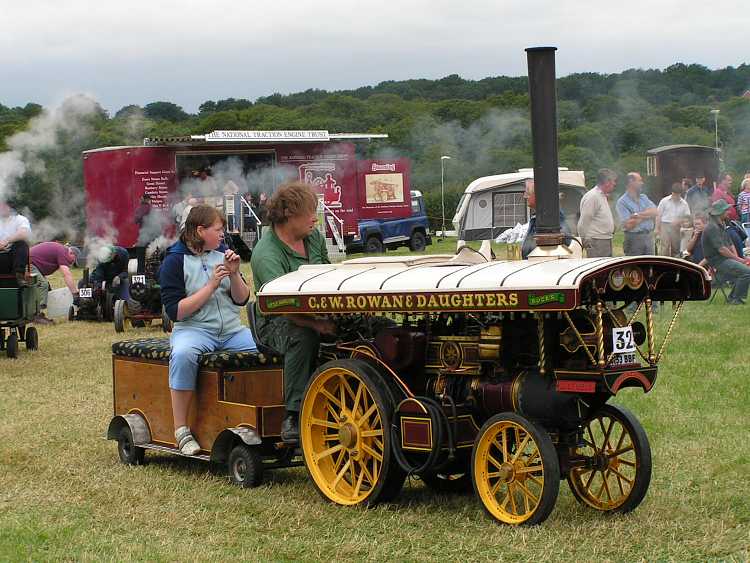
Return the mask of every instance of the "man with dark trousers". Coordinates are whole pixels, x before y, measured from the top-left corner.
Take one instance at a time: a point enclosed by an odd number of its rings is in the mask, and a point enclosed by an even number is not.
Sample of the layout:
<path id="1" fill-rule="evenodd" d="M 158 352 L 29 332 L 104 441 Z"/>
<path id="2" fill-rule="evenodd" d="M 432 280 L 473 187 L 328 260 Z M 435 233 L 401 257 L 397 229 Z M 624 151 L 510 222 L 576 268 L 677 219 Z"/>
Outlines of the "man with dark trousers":
<path id="1" fill-rule="evenodd" d="M 285 274 L 296 271 L 303 264 L 329 264 L 324 236 L 316 229 L 318 198 L 310 185 L 300 182 L 293 182 L 280 187 L 268 202 L 268 214 L 271 225 L 254 248 L 251 260 L 251 267 L 256 292 L 265 284 Z M 321 334 L 333 334 L 335 328 L 332 322 L 325 319 L 302 315 L 276 316 L 265 316 L 258 313 L 257 329 L 259 341 L 284 355 L 284 391 L 286 414 L 281 427 L 281 440 L 295 444 L 299 439 L 299 414 L 305 388 L 310 377 L 316 368 Z"/>
<path id="2" fill-rule="evenodd" d="M 642 192 L 643 182 L 641 175 L 637 172 L 629 172 L 627 176 L 625 193 L 617 200 L 616 211 L 624 234 L 623 251 L 626 256 L 649 255 L 654 253 L 654 241 L 653 236 L 657 211 L 656 205 Z"/>
<path id="3" fill-rule="evenodd" d="M 709 211 L 711 219 L 703 234 L 703 248 L 706 260 L 716 271 L 719 278 L 733 284 L 733 288 L 727 299 L 727 303 L 731 305 L 739 305 L 745 303 L 750 285 L 750 259 L 738 256 L 735 248 L 725 229 L 731 207 L 724 199 L 719 199 L 713 203 Z"/>
<path id="4" fill-rule="evenodd" d="M 19 284 L 28 286 L 31 282 L 31 277 L 27 275 L 29 263 L 29 248 L 28 241 L 31 231 L 30 223 L 27 218 L 19 214 L 6 203 L 0 200 L 0 273 L 15 274 Z"/>

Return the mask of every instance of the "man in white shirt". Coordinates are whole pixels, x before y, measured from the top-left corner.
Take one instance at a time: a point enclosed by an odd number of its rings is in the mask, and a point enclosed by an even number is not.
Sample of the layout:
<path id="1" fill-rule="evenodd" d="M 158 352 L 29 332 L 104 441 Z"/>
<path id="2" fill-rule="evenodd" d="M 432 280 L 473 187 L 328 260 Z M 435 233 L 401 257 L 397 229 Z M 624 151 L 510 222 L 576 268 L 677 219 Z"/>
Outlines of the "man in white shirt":
<path id="1" fill-rule="evenodd" d="M 690 209 L 688 204 L 682 197 L 682 185 L 678 182 L 672 183 L 671 195 L 664 197 L 659 204 L 657 210 L 656 233 L 660 240 L 660 254 L 675 257 L 680 257 L 680 230 L 684 221 L 690 218 Z"/>
<path id="2" fill-rule="evenodd" d="M 27 218 L 19 214 L 4 202 L 0 200 L 0 273 L 11 273 L 15 274 L 19 283 L 27 286 L 32 280 L 26 275 L 29 262 L 29 250 L 28 241 L 31 231 L 30 223 Z"/>
<path id="3" fill-rule="evenodd" d="M 584 246 L 587 250 L 587 257 L 605 257 L 612 256 L 612 241 L 614 230 L 614 219 L 609 205 L 608 196 L 615 188 L 617 181 L 617 174 L 612 170 L 604 168 L 598 172 L 596 185 L 583 196 L 580 203 L 580 218 L 578 224 L 578 234 L 582 238 Z"/>

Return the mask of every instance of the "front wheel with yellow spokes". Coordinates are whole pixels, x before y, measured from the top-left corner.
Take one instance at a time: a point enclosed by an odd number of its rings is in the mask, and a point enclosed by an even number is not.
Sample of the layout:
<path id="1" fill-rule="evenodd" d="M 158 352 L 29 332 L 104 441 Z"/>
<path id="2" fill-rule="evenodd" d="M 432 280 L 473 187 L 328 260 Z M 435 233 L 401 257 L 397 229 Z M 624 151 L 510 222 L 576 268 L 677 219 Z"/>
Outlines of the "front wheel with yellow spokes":
<path id="1" fill-rule="evenodd" d="M 523 417 L 513 413 L 502 413 L 492 417 L 484 424 L 475 441 L 471 467 L 474 490 L 491 516 L 503 523 L 515 525 L 531 525 L 540 523 L 548 517 L 554 507 L 559 490 L 560 472 L 557 454 L 548 433 Z"/>
<path id="2" fill-rule="evenodd" d="M 385 386 L 378 373 L 362 360 L 335 360 L 326 363 L 313 375 L 305 393 L 300 416 L 300 431 L 305 465 L 316 487 L 325 498 L 340 505 L 373 504 L 393 496 L 403 482 L 404 476 L 391 454 L 390 423 L 393 405 Z"/>
<path id="3" fill-rule="evenodd" d="M 567 479 L 572 492 L 578 501 L 603 512 L 629 512 L 638 506 L 644 498 L 650 483 L 652 462 L 650 446 L 645 432 L 642 426 L 631 412 L 620 406 L 606 404 L 584 425 L 583 444 L 574 451 L 574 456 L 586 458 L 587 462 L 585 466 L 572 468 Z"/>

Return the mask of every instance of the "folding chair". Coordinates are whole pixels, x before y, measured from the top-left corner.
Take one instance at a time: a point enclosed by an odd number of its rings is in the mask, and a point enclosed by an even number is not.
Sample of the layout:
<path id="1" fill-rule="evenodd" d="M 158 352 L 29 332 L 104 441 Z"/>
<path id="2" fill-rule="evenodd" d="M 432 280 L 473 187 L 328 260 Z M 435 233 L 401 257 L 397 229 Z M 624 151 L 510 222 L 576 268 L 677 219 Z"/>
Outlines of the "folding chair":
<path id="1" fill-rule="evenodd" d="M 724 296 L 725 302 L 728 301 L 728 297 L 734 289 L 734 284 L 721 278 L 713 267 L 707 265 L 707 269 L 711 278 L 711 284 L 712 292 L 708 303 L 712 303 L 718 291 Z"/>

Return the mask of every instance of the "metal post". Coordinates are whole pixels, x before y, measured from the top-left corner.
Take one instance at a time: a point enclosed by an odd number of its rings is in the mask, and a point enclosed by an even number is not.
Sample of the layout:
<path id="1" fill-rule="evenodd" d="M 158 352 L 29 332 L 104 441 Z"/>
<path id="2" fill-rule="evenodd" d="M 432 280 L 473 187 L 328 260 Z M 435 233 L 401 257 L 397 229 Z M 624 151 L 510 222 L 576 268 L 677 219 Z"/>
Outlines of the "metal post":
<path id="1" fill-rule="evenodd" d="M 441 239 L 446 237 L 445 230 L 446 232 L 445 223 L 445 213 L 444 190 L 444 162 L 452 157 L 444 155 L 441 158 L 441 197 L 442 219 L 442 230 Z"/>
<path id="2" fill-rule="evenodd" d="M 718 115 L 721 111 L 718 109 L 712 109 L 710 112 L 714 115 L 715 127 L 715 149 L 718 153 L 719 148 L 718 141 Z"/>

